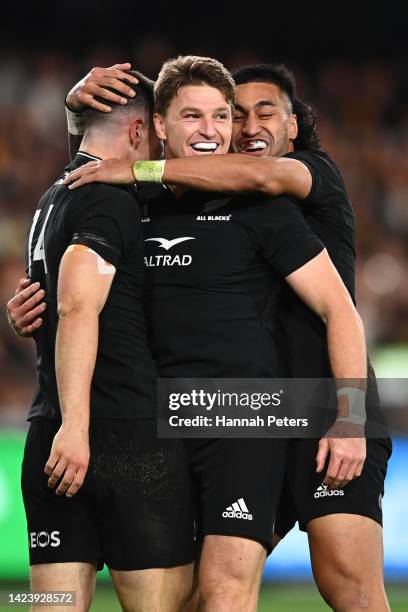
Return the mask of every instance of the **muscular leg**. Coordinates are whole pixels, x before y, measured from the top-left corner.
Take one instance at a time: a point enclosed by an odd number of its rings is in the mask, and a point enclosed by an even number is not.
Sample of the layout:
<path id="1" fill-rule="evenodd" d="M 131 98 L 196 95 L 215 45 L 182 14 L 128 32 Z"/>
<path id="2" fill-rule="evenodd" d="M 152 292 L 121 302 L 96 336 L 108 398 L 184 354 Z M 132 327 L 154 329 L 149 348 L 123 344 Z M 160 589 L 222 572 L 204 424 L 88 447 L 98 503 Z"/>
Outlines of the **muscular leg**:
<path id="1" fill-rule="evenodd" d="M 96 570 L 94 565 L 86 563 L 55 563 L 51 564 L 41 564 L 31 566 L 30 578 L 32 591 L 75 591 L 76 595 L 76 603 L 75 608 L 64 606 L 47 606 L 47 611 L 52 612 L 71 612 L 74 610 L 77 612 L 86 612 L 89 610 L 95 590 Z M 40 610 L 40 606 L 32 606 L 31 610 Z"/>
<path id="2" fill-rule="evenodd" d="M 193 568 L 192 564 L 170 568 L 160 568 L 132 571 L 123 571 L 109 570 L 120 602 L 124 612 L 182 612 L 191 593 L 192 586 Z"/>
<path id="3" fill-rule="evenodd" d="M 307 527 L 313 572 L 319 591 L 328 604 L 337 612 L 353 612 L 363 610 L 371 612 L 389 612 L 390 609 L 384 587 L 383 576 L 383 557 L 382 528 L 377 522 L 364 516 L 349 514 L 333 514 L 311 520 Z"/>
<path id="4" fill-rule="evenodd" d="M 256 612 L 262 571 L 266 556 L 265 548 L 258 542 L 248 539 L 231 536 L 206 535 L 204 541 L 199 571 L 200 595 L 200 612 Z"/>

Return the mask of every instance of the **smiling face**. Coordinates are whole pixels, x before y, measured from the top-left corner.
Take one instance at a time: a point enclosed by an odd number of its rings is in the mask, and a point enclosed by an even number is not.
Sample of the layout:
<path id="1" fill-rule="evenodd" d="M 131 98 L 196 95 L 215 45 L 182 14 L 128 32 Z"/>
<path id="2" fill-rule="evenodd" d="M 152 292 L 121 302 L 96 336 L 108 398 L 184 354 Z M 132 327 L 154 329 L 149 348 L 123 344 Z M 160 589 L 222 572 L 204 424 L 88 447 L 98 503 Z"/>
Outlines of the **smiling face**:
<path id="1" fill-rule="evenodd" d="M 165 142 L 167 159 L 196 155 L 227 153 L 230 145 L 232 129 L 232 114 L 231 107 L 220 90 L 207 85 L 187 85 L 180 88 L 172 100 L 164 115 L 156 113 L 154 118 L 157 135 Z"/>
<path id="2" fill-rule="evenodd" d="M 236 152 L 249 154 L 255 156 L 281 156 L 294 150 L 293 141 L 297 135 L 297 127 L 296 116 L 292 114 L 290 101 L 276 84 L 252 82 L 236 86 L 236 107 L 233 120 L 233 147 Z"/>

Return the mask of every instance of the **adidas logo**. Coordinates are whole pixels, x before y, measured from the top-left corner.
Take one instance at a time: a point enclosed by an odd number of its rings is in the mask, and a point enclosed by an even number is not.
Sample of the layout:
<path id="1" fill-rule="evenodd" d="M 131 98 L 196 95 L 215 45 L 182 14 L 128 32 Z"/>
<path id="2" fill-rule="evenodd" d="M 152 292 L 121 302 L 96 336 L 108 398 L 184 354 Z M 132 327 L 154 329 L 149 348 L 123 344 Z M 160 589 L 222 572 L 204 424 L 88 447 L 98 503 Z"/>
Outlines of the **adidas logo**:
<path id="1" fill-rule="evenodd" d="M 340 489 L 328 489 L 328 485 L 323 484 L 318 487 L 317 488 L 315 494 L 314 492 L 314 496 L 316 499 L 329 496 L 343 496 L 344 494 L 344 490 Z"/>
<path id="2" fill-rule="evenodd" d="M 250 514 L 248 509 L 243 498 L 240 498 L 230 506 L 226 508 L 226 510 L 222 513 L 222 517 L 227 518 L 235 518 L 249 520 L 253 520 L 252 514 Z"/>

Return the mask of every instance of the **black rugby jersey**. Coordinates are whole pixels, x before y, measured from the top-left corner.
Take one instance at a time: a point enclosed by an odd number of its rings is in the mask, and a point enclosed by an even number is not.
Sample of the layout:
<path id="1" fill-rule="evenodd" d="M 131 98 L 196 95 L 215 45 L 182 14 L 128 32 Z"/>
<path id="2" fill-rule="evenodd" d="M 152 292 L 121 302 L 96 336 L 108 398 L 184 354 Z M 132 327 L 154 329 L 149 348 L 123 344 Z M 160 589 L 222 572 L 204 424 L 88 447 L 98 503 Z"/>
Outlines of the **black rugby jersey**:
<path id="1" fill-rule="evenodd" d="M 147 202 L 145 209 L 147 213 L 143 221 L 145 242 L 146 292 L 146 306 L 152 350 L 162 377 L 260 377 L 277 376 L 279 372 L 275 344 L 267 315 L 275 289 L 280 280 L 302 266 L 321 252 L 323 246 L 307 225 L 295 202 L 287 198 L 269 198 L 257 194 L 233 196 L 233 197 L 189 190 L 178 201 L 169 189 L 161 189 L 160 195 Z"/>
<path id="2" fill-rule="evenodd" d="M 57 306 L 57 286 L 60 261 L 67 247 L 72 244 L 84 244 L 117 268 L 108 298 L 99 318 L 99 335 L 98 350 L 91 391 L 91 417 L 124 418 L 155 417 L 156 374 L 154 364 L 148 347 L 143 302 L 144 287 L 143 246 L 140 209 L 135 198 L 134 189 L 95 183 L 71 191 L 62 184 L 64 173 L 40 199 L 28 237 L 27 251 L 29 276 L 33 282 L 39 281 L 46 292 L 47 309 L 44 314 L 44 323 L 35 334 L 37 353 L 37 387 L 28 418 L 36 417 L 61 418 L 55 372 L 55 344 L 58 321 Z M 68 172 L 95 158 L 80 152 L 64 171 Z"/>
<path id="3" fill-rule="evenodd" d="M 330 257 L 355 303 L 355 251 L 356 227 L 353 209 L 340 173 L 336 165 L 326 153 L 319 151 L 296 151 L 285 156 L 302 161 L 308 168 L 312 177 L 312 185 L 310 193 L 307 198 L 301 201 L 302 211 L 308 224 L 326 247 Z M 281 298 L 276 304 L 276 309 L 272 314 L 277 325 L 277 335 L 280 339 L 280 348 L 282 356 L 286 356 L 292 377 L 332 377 L 328 353 L 326 325 L 296 295 L 288 286 L 282 286 Z"/>
<path id="4" fill-rule="evenodd" d="M 312 178 L 312 185 L 310 193 L 301 203 L 303 213 L 308 224 L 326 247 L 331 259 L 355 303 L 355 260 L 356 224 L 353 208 L 340 172 L 336 164 L 324 151 L 298 151 L 285 156 L 301 161 L 309 168 Z M 299 378 L 315 378 L 332 377 L 327 342 L 327 330 L 325 325 L 297 296 L 287 285 L 283 286 L 273 312 L 274 326 L 281 363 L 286 360 L 286 367 L 292 377 Z M 367 375 L 367 392 L 366 407 L 368 419 L 373 423 L 385 424 L 381 409 L 375 373 L 371 363 L 368 358 Z"/>

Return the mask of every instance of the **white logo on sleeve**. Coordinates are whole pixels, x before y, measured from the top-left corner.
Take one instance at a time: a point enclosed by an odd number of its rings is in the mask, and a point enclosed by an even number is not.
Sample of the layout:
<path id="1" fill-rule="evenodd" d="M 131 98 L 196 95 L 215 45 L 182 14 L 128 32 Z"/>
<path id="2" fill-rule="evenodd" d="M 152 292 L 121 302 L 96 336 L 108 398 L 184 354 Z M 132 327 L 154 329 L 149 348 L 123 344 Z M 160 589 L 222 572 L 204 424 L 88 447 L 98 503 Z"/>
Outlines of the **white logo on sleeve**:
<path id="1" fill-rule="evenodd" d="M 145 266 L 148 267 L 175 266 L 181 266 L 183 267 L 191 265 L 192 261 L 192 256 L 188 254 L 179 255 L 161 254 L 159 255 L 152 255 L 144 257 Z M 155 242 L 159 243 L 158 248 L 165 249 L 166 251 L 183 242 L 196 239 L 193 237 L 181 237 L 170 240 L 160 237 L 159 237 L 145 239 L 145 242 Z"/>
<path id="2" fill-rule="evenodd" d="M 317 498 L 315 499 L 331 496 L 344 496 L 344 490 L 340 489 L 328 489 L 328 485 L 323 484 L 319 486 L 318 486 L 315 493 L 314 494 L 314 498 Z"/>
<path id="3" fill-rule="evenodd" d="M 146 242 L 151 241 L 155 241 L 160 243 L 160 247 L 158 248 L 163 248 L 167 251 L 174 246 L 182 242 L 195 239 L 194 237 L 184 237 L 176 238 L 172 240 L 168 240 L 164 238 L 158 237 L 156 238 L 149 238 L 145 240 Z"/>
<path id="4" fill-rule="evenodd" d="M 250 514 L 245 502 L 243 498 L 240 498 L 230 506 L 226 508 L 226 509 L 222 514 L 222 518 L 233 518 L 249 520 L 253 520 L 252 514 Z"/>

